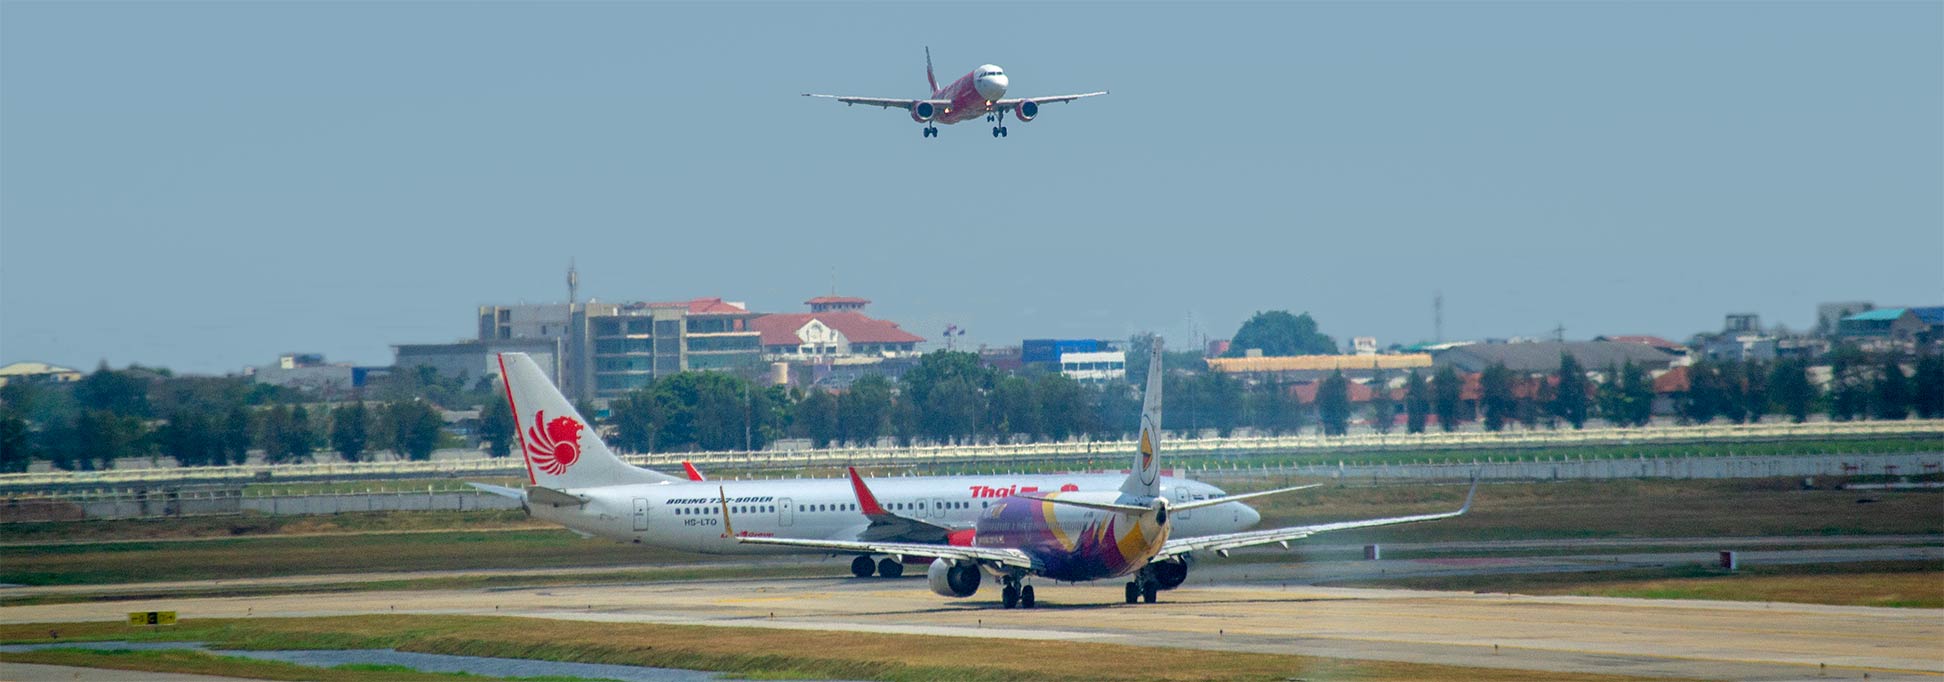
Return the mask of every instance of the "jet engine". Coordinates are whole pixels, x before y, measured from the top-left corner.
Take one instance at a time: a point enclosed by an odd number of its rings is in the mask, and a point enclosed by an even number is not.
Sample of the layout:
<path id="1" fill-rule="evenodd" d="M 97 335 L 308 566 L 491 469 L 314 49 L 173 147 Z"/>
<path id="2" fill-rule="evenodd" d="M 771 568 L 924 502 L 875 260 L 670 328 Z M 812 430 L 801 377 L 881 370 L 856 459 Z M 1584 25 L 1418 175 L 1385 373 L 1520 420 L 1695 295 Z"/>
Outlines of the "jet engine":
<path id="1" fill-rule="evenodd" d="M 927 571 L 928 585 L 933 592 L 941 596 L 962 598 L 971 596 L 978 590 L 982 577 L 981 572 L 975 564 L 967 563 L 962 564 L 945 558 L 938 558 L 933 561 Z"/>
<path id="2" fill-rule="evenodd" d="M 1020 103 L 1014 110 L 1017 119 L 1022 122 L 1027 122 L 1032 120 L 1039 114 L 1039 105 L 1035 102 L 1028 100 Z"/>
<path id="3" fill-rule="evenodd" d="M 1173 589 L 1185 582 L 1189 571 L 1189 564 L 1186 556 L 1150 564 L 1151 573 L 1160 589 L 1167 590 Z"/>
<path id="4" fill-rule="evenodd" d="M 921 101 L 915 101 L 910 108 L 911 117 L 917 122 L 923 123 L 932 120 L 937 113 L 937 109 L 935 105 L 929 102 Z"/>

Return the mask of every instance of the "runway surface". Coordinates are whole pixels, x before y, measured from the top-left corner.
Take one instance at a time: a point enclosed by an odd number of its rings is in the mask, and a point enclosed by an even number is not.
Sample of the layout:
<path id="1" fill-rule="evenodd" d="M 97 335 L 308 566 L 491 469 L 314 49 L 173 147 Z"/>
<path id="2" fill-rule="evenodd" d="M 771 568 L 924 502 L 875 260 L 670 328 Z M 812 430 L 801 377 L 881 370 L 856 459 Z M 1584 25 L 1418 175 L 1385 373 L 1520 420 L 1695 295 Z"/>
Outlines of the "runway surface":
<path id="1" fill-rule="evenodd" d="M 1812 678 L 1944 679 L 1944 611 L 1785 604 L 1526 596 L 1297 586 L 1201 586 L 1166 592 L 1160 604 L 1124 605 L 1119 583 L 1076 585 L 1038 583 L 1039 609 L 998 610 L 990 583 L 973 600 L 950 600 L 929 593 L 921 579 L 802 578 L 673 582 L 562 587 L 173 599 L 25 606 L 0 608 L 0 619 L 10 623 L 118 619 L 131 610 L 171 609 L 187 617 L 301 616 L 394 613 L 501 615 L 597 621 L 666 623 L 1099 642 L 1556 671 L 1753 680 Z"/>

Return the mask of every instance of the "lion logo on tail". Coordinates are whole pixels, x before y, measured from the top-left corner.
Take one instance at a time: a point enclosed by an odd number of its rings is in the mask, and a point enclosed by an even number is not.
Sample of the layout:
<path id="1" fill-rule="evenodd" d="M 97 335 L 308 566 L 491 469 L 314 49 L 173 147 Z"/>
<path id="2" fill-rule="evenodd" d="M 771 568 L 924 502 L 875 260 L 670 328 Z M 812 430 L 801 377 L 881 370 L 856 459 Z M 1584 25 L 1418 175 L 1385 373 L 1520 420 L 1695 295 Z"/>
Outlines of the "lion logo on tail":
<path id="1" fill-rule="evenodd" d="M 533 426 L 528 430 L 525 448 L 531 461 L 538 469 L 554 476 L 561 475 L 578 460 L 581 453 L 580 437 L 585 425 L 571 417 L 561 416 L 548 423 L 543 410 L 536 412 Z"/>

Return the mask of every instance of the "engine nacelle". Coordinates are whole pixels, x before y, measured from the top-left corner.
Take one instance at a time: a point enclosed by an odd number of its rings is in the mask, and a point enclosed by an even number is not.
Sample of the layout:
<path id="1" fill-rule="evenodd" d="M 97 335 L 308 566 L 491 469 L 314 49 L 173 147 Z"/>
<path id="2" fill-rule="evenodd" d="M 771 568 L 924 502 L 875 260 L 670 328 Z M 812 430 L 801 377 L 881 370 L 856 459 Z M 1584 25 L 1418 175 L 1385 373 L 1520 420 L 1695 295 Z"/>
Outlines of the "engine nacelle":
<path id="1" fill-rule="evenodd" d="M 928 585 L 933 592 L 941 596 L 962 598 L 972 596 L 977 590 L 982 579 L 981 570 L 974 564 L 962 564 L 943 558 L 938 558 L 933 561 L 927 572 Z"/>
<path id="2" fill-rule="evenodd" d="M 934 104 L 924 101 L 915 101 L 910 108 L 910 113 L 914 121 L 922 123 L 931 121 L 937 114 L 937 108 Z"/>
<path id="3" fill-rule="evenodd" d="M 1151 573 L 1160 589 L 1165 590 L 1173 589 L 1184 583 L 1189 571 L 1189 564 L 1186 557 L 1150 564 Z"/>
<path id="4" fill-rule="evenodd" d="M 1032 120 L 1039 114 L 1039 105 L 1035 102 L 1028 100 L 1020 103 L 1014 110 L 1015 115 L 1018 120 L 1022 122 L 1027 122 Z"/>

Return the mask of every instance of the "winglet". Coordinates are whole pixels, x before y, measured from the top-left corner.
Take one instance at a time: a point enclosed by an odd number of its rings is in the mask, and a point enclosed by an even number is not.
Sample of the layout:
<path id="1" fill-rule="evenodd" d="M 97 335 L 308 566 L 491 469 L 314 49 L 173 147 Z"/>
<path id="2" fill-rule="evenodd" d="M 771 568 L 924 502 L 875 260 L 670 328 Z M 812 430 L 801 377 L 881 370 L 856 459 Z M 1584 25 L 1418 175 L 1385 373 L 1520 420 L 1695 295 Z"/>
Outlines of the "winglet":
<path id="1" fill-rule="evenodd" d="M 730 521 L 729 506 L 723 486 L 719 486 L 719 497 L 721 505 L 724 527 L 724 531 L 720 537 L 731 538 L 736 536 Z"/>
<path id="2" fill-rule="evenodd" d="M 1463 505 L 1457 513 L 1461 515 L 1469 511 L 1472 505 L 1478 486 L 1479 480 L 1477 472 L 1474 472 L 1472 477 L 1471 486 Z"/>
<path id="3" fill-rule="evenodd" d="M 690 482 L 702 482 L 707 480 L 692 463 L 687 460 L 683 460 L 682 465 Z"/>
<path id="4" fill-rule="evenodd" d="M 861 479 L 854 467 L 848 467 L 850 481 L 859 504 L 859 510 L 867 516 L 880 515 L 886 513 L 874 495 Z"/>
<path id="5" fill-rule="evenodd" d="M 931 89 L 933 97 L 940 91 L 934 73 L 928 45 L 925 49 L 926 57 L 926 76 Z"/>

